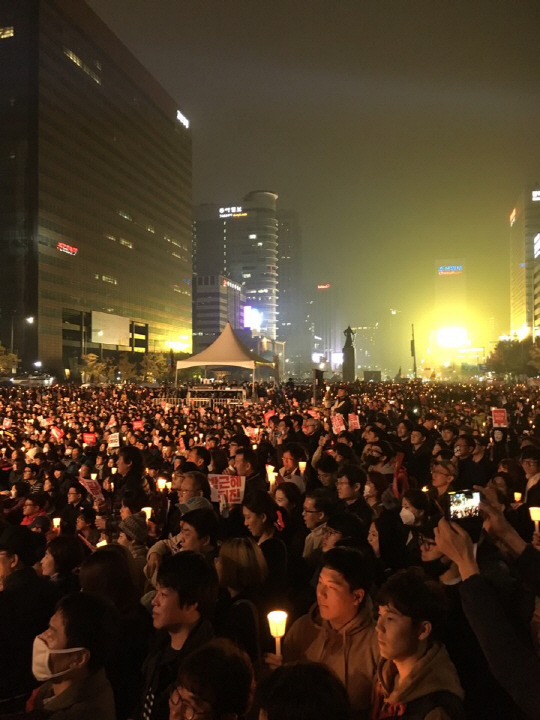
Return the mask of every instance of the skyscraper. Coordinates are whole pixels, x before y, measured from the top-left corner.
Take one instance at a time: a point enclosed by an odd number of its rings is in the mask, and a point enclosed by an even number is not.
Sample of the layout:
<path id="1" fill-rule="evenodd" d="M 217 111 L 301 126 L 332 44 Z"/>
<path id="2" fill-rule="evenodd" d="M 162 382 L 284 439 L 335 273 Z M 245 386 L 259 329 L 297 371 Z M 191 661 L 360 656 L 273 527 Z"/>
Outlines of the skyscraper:
<path id="1" fill-rule="evenodd" d="M 155 351 L 191 350 L 191 136 L 188 120 L 168 94 L 82 0 L 3 0 L 0 9 L 0 340 L 20 353 L 28 367 L 37 362 L 59 374 L 75 367 L 81 353 L 100 350 Z"/>
<path id="2" fill-rule="evenodd" d="M 286 343 L 286 356 L 292 361 L 308 357 L 310 352 L 308 333 L 298 332 L 305 320 L 304 306 L 305 300 L 303 289 L 302 264 L 301 252 L 302 246 L 300 227 L 297 213 L 293 210 L 280 210 L 278 212 L 278 252 L 279 256 L 278 287 L 279 294 L 278 306 L 279 310 L 278 329 L 278 338 Z"/>
<path id="3" fill-rule="evenodd" d="M 252 328 L 258 330 L 271 339 L 276 339 L 277 322 L 278 274 L 278 224 L 276 212 L 277 194 L 266 191 L 254 191 L 245 196 L 241 204 L 222 206 L 204 204 L 195 208 L 193 233 L 194 247 L 194 272 L 200 275 L 222 275 L 243 286 L 248 317 Z"/>
<path id="4" fill-rule="evenodd" d="M 540 190 L 537 185 L 527 187 L 518 200 L 509 217 L 510 227 L 510 253 L 511 335 L 522 337 L 532 333 L 536 336 L 540 325 L 540 266 L 538 265 L 540 256 Z"/>
<path id="5" fill-rule="evenodd" d="M 195 353 L 199 352 L 217 339 L 225 327 L 226 323 L 230 322 L 233 330 L 241 330 L 243 326 L 244 297 L 241 285 L 230 280 L 220 275 L 195 275 L 193 281 L 193 349 Z"/>

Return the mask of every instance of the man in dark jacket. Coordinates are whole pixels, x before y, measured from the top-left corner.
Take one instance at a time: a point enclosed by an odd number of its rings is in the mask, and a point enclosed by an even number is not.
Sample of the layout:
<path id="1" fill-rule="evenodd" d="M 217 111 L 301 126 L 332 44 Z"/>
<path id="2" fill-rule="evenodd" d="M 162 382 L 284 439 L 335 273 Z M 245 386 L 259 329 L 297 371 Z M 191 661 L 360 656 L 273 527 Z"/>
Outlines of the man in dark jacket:
<path id="1" fill-rule="evenodd" d="M 353 513 L 358 516 L 368 531 L 371 522 L 372 516 L 372 511 L 364 498 L 364 490 L 367 478 L 365 472 L 356 465 L 348 464 L 342 467 L 338 472 L 337 491 L 338 493 L 340 509 Z"/>
<path id="2" fill-rule="evenodd" d="M 24 707 L 24 699 L 35 684 L 31 671 L 32 646 L 35 636 L 46 629 L 58 597 L 54 585 L 43 578 L 38 576 L 32 566 L 41 559 L 45 550 L 44 536 L 25 527 L 4 526 L 0 536 L 0 715 Z"/>
<path id="3" fill-rule="evenodd" d="M 153 645 L 143 667 L 144 689 L 137 720 L 165 720 L 169 717 L 168 706 L 168 691 L 171 684 L 176 680 L 179 668 L 185 657 L 213 637 L 213 629 L 209 618 L 213 615 L 218 589 L 216 570 L 208 564 L 202 555 L 189 551 L 184 551 L 164 559 L 158 571 L 156 596 L 152 602 L 153 625 L 158 631 Z"/>

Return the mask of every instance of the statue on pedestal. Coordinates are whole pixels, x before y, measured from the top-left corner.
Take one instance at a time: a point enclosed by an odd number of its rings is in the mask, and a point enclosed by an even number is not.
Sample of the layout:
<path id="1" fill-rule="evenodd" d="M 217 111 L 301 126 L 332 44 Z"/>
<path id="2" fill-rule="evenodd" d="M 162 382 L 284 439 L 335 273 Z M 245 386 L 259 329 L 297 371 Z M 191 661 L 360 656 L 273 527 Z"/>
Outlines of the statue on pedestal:
<path id="1" fill-rule="evenodd" d="M 344 333 L 346 340 L 342 349 L 343 353 L 343 378 L 344 382 L 354 382 L 356 378 L 356 372 L 355 349 L 354 343 L 355 339 L 355 333 L 349 325 Z"/>

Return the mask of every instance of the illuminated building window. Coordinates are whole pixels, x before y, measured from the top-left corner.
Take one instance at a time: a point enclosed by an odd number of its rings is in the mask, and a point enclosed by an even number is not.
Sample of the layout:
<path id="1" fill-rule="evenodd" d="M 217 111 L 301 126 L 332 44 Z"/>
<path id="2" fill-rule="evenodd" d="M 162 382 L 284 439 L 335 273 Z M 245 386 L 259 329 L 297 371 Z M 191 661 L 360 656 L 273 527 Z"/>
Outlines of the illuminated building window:
<path id="1" fill-rule="evenodd" d="M 127 220 L 132 221 L 132 218 L 130 214 L 125 211 L 121 210 L 118 210 L 118 214 L 122 217 Z"/>
<path id="2" fill-rule="evenodd" d="M 102 281 L 112 284 L 116 285 L 118 284 L 117 279 L 107 275 L 102 275 Z"/>
<path id="3" fill-rule="evenodd" d="M 116 238 L 113 236 L 109 234 L 104 234 L 104 236 L 105 238 L 110 240 L 111 241 L 116 242 Z"/>
<path id="4" fill-rule="evenodd" d="M 255 234 L 250 234 L 249 237 L 249 239 L 257 239 L 257 235 Z"/>
<path id="5" fill-rule="evenodd" d="M 175 252 L 171 252 L 172 256 L 182 260 L 183 259 L 182 256 Z"/>
<path id="6" fill-rule="evenodd" d="M 130 248 L 128 249 L 133 249 L 133 243 L 130 241 L 126 239 L 121 237 L 119 240 L 120 244 L 124 246 Z"/>
<path id="7" fill-rule="evenodd" d="M 10 38 L 14 36 L 14 27 L 12 26 L 9 26 L 5 27 L 0 27 L 0 39 L 6 39 Z"/>
<path id="8" fill-rule="evenodd" d="M 147 225 L 146 227 L 147 231 L 152 233 L 155 234 L 155 230 L 154 226 L 150 225 Z"/>
<path id="9" fill-rule="evenodd" d="M 257 245 L 257 246 L 262 247 L 263 245 L 263 243 L 262 242 L 258 242 Z"/>
<path id="10" fill-rule="evenodd" d="M 99 85 L 101 85 L 101 79 L 98 74 L 94 72 L 91 68 L 82 61 L 81 58 L 68 48 L 64 48 L 64 53 L 66 57 L 67 57 L 93 80 Z"/>

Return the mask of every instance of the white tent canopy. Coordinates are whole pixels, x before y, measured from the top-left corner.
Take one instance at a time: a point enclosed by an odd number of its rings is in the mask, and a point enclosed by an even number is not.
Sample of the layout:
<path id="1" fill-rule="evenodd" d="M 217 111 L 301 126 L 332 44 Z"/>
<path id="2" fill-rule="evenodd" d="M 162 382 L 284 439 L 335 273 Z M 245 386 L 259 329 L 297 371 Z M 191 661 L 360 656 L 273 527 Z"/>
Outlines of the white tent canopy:
<path id="1" fill-rule="evenodd" d="M 274 365 L 250 350 L 241 342 L 228 322 L 219 337 L 209 346 L 197 354 L 185 360 L 178 360 L 176 366 L 177 370 L 197 366 L 231 366 L 247 368 L 255 371 L 256 365 L 274 368 Z"/>

